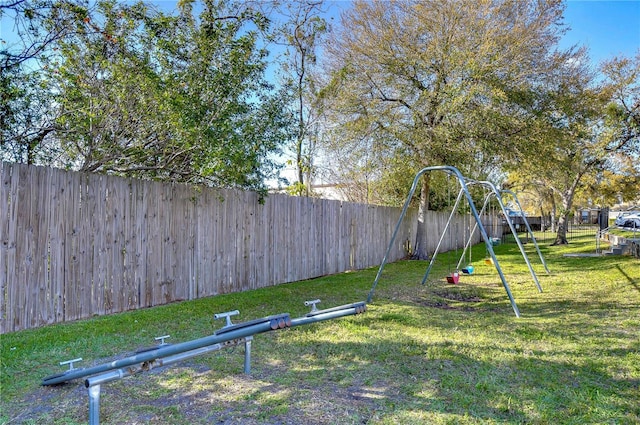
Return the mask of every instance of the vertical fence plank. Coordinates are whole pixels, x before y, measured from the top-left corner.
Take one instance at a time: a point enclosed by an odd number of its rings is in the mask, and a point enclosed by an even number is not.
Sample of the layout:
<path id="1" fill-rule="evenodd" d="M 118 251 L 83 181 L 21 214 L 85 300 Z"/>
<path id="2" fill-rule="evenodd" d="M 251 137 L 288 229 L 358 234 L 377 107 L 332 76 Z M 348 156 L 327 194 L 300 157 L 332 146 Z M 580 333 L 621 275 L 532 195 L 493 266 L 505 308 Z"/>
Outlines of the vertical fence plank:
<path id="1" fill-rule="evenodd" d="M 206 243 L 208 247 L 208 251 L 210 266 L 210 275 L 206 277 L 210 281 L 211 291 L 211 295 L 216 295 L 222 293 L 222 287 L 224 280 L 224 259 L 222 256 L 223 249 L 222 245 L 226 242 L 222 240 L 222 234 L 221 230 L 223 226 L 225 201 L 222 191 L 218 190 L 214 190 L 211 194 L 211 208 L 203 218 L 210 223 Z"/>
<path id="2" fill-rule="evenodd" d="M 54 313 L 50 307 L 49 299 L 53 296 L 52 291 L 49 261 L 49 229 L 51 225 L 50 207 L 48 204 L 52 187 L 51 182 L 51 176 L 54 169 L 48 168 L 37 169 L 37 174 L 38 178 L 35 184 L 38 192 L 36 202 L 37 219 L 34 225 L 37 226 L 36 237 L 37 237 L 35 258 L 37 270 L 34 279 L 37 284 L 37 290 L 33 295 L 31 300 L 33 312 L 35 319 L 35 326 L 40 326 L 46 324 L 53 323 Z"/>
<path id="3" fill-rule="evenodd" d="M 77 279 L 74 283 L 79 293 L 78 303 L 79 307 L 78 316 L 80 318 L 89 316 L 93 314 L 103 314 L 98 307 L 93 301 L 93 278 L 92 274 L 93 252 L 93 242 L 95 230 L 100 228 L 92 228 L 89 224 L 91 217 L 93 200 L 89 199 L 91 194 L 89 187 L 91 186 L 91 180 L 89 175 L 84 174 L 75 174 L 71 177 L 77 182 L 73 185 L 77 192 L 76 196 L 77 204 L 70 207 L 74 210 L 75 218 L 73 225 L 76 241 L 73 254 L 75 265 Z"/>
<path id="4" fill-rule="evenodd" d="M 108 264 L 107 260 L 106 237 L 106 217 L 108 213 L 106 201 L 107 193 L 106 176 L 95 176 L 89 185 L 87 193 L 87 207 L 85 210 L 88 216 L 88 225 L 94 229 L 92 241 L 91 254 L 90 260 L 93 267 L 91 282 L 92 297 L 94 305 L 93 309 L 99 314 L 106 314 L 114 312 L 110 303 L 108 294 L 107 271 Z"/>
<path id="5" fill-rule="evenodd" d="M 49 230 L 49 263 L 52 286 L 52 295 L 50 308 L 55 311 L 55 315 L 54 322 L 62 322 L 66 320 L 65 304 L 64 300 L 65 282 L 64 277 L 65 264 L 64 259 L 66 238 L 65 235 L 65 206 L 66 195 L 64 192 L 64 184 L 65 172 L 57 170 L 52 174 L 51 181 L 51 197 L 48 201 L 51 217 L 51 226 Z"/>
<path id="6" fill-rule="evenodd" d="M 281 248 L 278 244 L 279 240 L 278 233 L 279 228 L 274 221 L 274 217 L 281 217 L 279 214 L 279 207 L 283 203 L 280 201 L 281 195 L 274 195 L 274 201 L 270 204 L 271 208 L 270 221 L 270 228 L 268 244 L 272 249 L 268 252 L 269 262 L 271 266 L 270 270 L 269 281 L 279 281 L 278 270 L 279 272 L 279 263 L 277 260 L 278 253 Z M 276 201 L 275 197 L 279 197 Z"/>
<path id="7" fill-rule="evenodd" d="M 28 327 L 30 324 L 27 307 L 27 299 L 29 292 L 29 275 L 31 271 L 31 256 L 30 251 L 32 243 L 33 231 L 31 227 L 31 223 L 30 216 L 33 212 L 31 207 L 32 203 L 32 198 L 28 192 L 31 185 L 29 170 L 25 167 L 18 168 L 18 181 L 16 211 L 17 222 L 16 233 L 16 285 L 13 302 L 16 307 L 15 324 L 21 327 Z"/>
<path id="8" fill-rule="evenodd" d="M 118 188 L 116 182 L 109 176 L 105 176 L 106 190 L 106 206 L 105 210 L 106 214 L 106 231 L 104 235 L 104 246 L 106 251 L 105 256 L 106 261 L 105 292 L 107 299 L 108 308 L 113 312 L 122 311 L 123 305 L 122 301 L 121 280 L 123 277 L 121 263 L 121 236 L 119 228 L 122 214 Z M 113 275 L 117 273 L 117 278 Z"/>
<path id="9" fill-rule="evenodd" d="M 0 318 L 2 325 L 0 331 L 7 332 L 22 328 L 16 315 L 19 308 L 16 297 L 16 291 L 19 290 L 17 279 L 17 256 L 16 252 L 18 243 L 17 238 L 17 218 L 19 204 L 18 191 L 19 178 L 18 173 L 19 168 L 6 165 L 3 162 L 2 175 L 2 188 L 3 192 L 1 201 L 2 205 L 2 217 L 7 221 L 1 225 L 2 227 L 2 259 L 4 260 L 0 269 L 3 275 L 0 285 L 2 304 L 1 316 Z"/>
<path id="10" fill-rule="evenodd" d="M 175 273 L 175 238 L 176 234 L 173 227 L 174 223 L 171 218 L 174 214 L 173 195 L 173 184 L 160 185 L 161 194 L 161 203 L 158 205 L 160 218 L 160 229 L 162 249 L 161 270 L 162 268 L 161 287 L 162 287 L 161 296 L 157 301 L 157 304 L 163 304 L 172 302 L 177 299 L 177 283 Z"/>
<path id="11" fill-rule="evenodd" d="M 77 222 L 75 213 L 77 204 L 77 193 L 74 189 L 75 174 L 66 172 L 62 174 L 60 189 L 61 201 L 61 215 L 60 220 L 64 222 L 62 238 L 64 239 L 64 249 L 62 261 L 64 265 L 63 272 L 64 297 L 63 301 L 64 305 L 65 321 L 80 319 L 79 309 L 77 280 L 75 274 L 77 270 L 77 266 L 75 263 L 74 251 L 77 244 L 75 232 Z"/>
<path id="12" fill-rule="evenodd" d="M 156 184 L 148 184 L 145 188 L 145 196 L 143 201 L 147 212 L 145 219 L 146 249 L 147 278 L 143 286 L 145 305 L 149 307 L 156 305 L 156 298 L 154 295 L 160 287 L 159 285 L 161 273 L 160 269 L 161 265 L 161 238 L 158 230 L 160 225 L 158 207 L 161 195 L 159 191 L 160 185 Z"/>
<path id="13" fill-rule="evenodd" d="M 146 266 L 145 262 L 146 256 L 146 237 L 144 224 L 146 211 L 144 200 L 144 189 L 145 185 L 141 181 L 130 180 L 130 195 L 131 203 L 129 212 L 131 228 L 128 230 L 131 239 L 130 252 L 132 289 L 136 308 L 142 308 L 146 306 L 143 294 L 146 278 Z"/>
<path id="14" fill-rule="evenodd" d="M 8 254 L 11 244 L 9 234 L 9 226 L 10 220 L 9 211 L 11 203 L 10 199 L 11 175 L 11 167 L 5 167 L 5 162 L 0 162 L 0 334 L 8 332 L 9 328 L 7 324 L 8 315 L 11 309 L 8 303 L 8 298 L 6 295 L 8 288 L 9 271 L 8 264 Z"/>
<path id="15" fill-rule="evenodd" d="M 216 294 L 215 265 L 215 257 L 212 242 L 212 235 L 215 224 L 217 207 L 213 201 L 215 196 L 213 192 L 204 190 L 198 195 L 197 202 L 196 216 L 197 228 L 195 236 L 196 240 L 196 269 L 197 295 L 199 297 L 211 296 Z"/>
<path id="16" fill-rule="evenodd" d="M 173 205 L 178 208 L 171 217 L 173 222 L 174 256 L 172 267 L 176 282 L 176 299 L 182 300 L 193 299 L 194 253 L 194 202 L 193 191 L 189 186 L 182 184 L 177 184 L 173 186 L 174 190 L 174 198 Z"/>

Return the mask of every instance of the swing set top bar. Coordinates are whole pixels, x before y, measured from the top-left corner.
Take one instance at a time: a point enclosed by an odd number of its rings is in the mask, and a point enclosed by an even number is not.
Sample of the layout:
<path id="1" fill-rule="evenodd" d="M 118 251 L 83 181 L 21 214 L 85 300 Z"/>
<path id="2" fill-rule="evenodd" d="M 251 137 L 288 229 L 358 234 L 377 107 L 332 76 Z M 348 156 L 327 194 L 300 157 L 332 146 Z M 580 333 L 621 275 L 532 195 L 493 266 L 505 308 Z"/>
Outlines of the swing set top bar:
<path id="1" fill-rule="evenodd" d="M 437 166 L 425 167 L 417 173 L 414 179 L 408 195 L 393 233 L 389 244 L 375 278 L 367 299 L 367 303 L 371 302 L 377 285 L 379 281 L 398 233 L 401 223 L 405 216 L 420 179 L 424 173 L 435 171 L 442 171 L 457 178 L 469 205 L 472 213 L 478 225 L 479 230 L 484 241 L 488 252 L 492 259 L 507 294 L 516 317 L 520 317 L 520 313 L 507 282 L 496 257 L 491 243 L 484 227 L 481 221 L 474 203 L 466 184 L 466 179 L 456 167 L 445 165 Z"/>

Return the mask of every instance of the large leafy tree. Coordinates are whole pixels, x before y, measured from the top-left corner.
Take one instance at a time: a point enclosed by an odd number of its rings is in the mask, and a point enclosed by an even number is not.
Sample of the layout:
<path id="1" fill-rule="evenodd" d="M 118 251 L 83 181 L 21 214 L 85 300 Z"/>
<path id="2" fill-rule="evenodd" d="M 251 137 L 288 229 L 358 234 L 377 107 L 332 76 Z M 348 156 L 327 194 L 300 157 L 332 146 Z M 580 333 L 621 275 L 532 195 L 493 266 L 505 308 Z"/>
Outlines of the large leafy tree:
<path id="1" fill-rule="evenodd" d="M 581 194 L 589 198 L 601 197 L 600 191 L 605 190 L 615 174 L 619 187 L 611 194 L 633 193 L 639 178 L 637 160 L 640 155 L 640 55 L 634 59 L 617 58 L 602 65 L 602 79 L 588 69 L 586 56 L 579 62 L 572 61 L 559 68 L 539 91 L 539 112 L 536 118 L 536 132 L 532 134 L 536 155 L 523 155 L 517 166 L 517 174 L 524 187 L 538 186 L 550 189 L 558 212 L 557 232 L 554 244 L 566 244 L 568 223 L 576 197 Z"/>
<path id="2" fill-rule="evenodd" d="M 472 170 L 478 161 L 488 161 L 512 149 L 512 145 L 526 140 L 523 136 L 528 128 L 532 91 L 549 68 L 557 65 L 556 57 L 570 54 L 555 52 L 556 43 L 563 30 L 560 24 L 563 8 L 561 1 L 526 1 L 516 0 L 472 2 L 444 0 L 406 1 L 395 2 L 375 1 L 358 1 L 343 16 L 343 31 L 336 32 L 326 47 L 332 80 L 325 92 L 341 124 L 359 130 L 362 134 L 383 133 L 391 151 L 406 153 L 414 170 L 431 165 L 465 165 Z M 422 184 L 415 254 L 420 258 L 427 258 L 424 213 L 429 207 L 430 180 L 427 175 Z"/>
<path id="3" fill-rule="evenodd" d="M 58 121 L 66 135 L 64 143 L 70 156 L 81 160 L 82 168 L 162 179 L 254 188 L 263 188 L 263 180 L 273 169 L 268 157 L 287 137 L 288 122 L 280 99 L 265 79 L 266 52 L 257 47 L 258 29 L 267 24 L 263 17 L 246 6 L 206 1 L 197 15 L 192 2 L 182 1 L 179 16 L 167 16 L 151 10 L 143 3 L 130 6 L 105 1 L 98 4 L 101 18 L 85 22 L 87 30 L 62 43 L 62 62 L 59 80 L 61 113 Z"/>
<path id="4" fill-rule="evenodd" d="M 83 170 L 166 180 L 265 190 L 264 180 L 277 170 L 272 158 L 289 135 L 290 115 L 284 105 L 285 98 L 266 80 L 267 52 L 260 47 L 260 39 L 269 22 L 248 3 L 227 1 L 180 1 L 177 15 L 168 15 L 143 2 L 132 4 L 106 0 L 97 2 L 83 14 L 76 14 L 73 31 L 66 31 L 52 43 L 51 54 L 43 58 L 47 88 L 56 98 L 51 104 L 53 135 L 62 153 L 61 157 L 69 166 Z M 51 33 L 58 33 L 69 26 L 67 20 L 61 18 L 62 10 L 55 1 L 47 14 L 37 22 Z"/>

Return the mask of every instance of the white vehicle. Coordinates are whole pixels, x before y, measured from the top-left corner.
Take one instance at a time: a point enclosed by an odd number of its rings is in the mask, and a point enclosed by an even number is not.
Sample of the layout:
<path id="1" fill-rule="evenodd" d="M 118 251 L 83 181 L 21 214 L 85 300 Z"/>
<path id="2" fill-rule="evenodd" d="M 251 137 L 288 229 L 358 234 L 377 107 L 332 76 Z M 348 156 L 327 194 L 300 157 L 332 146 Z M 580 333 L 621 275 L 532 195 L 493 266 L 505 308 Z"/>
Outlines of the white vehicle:
<path id="1" fill-rule="evenodd" d="M 620 213 L 615 220 L 615 224 L 620 227 L 640 229 L 640 211 L 627 211 L 629 212 Z"/>

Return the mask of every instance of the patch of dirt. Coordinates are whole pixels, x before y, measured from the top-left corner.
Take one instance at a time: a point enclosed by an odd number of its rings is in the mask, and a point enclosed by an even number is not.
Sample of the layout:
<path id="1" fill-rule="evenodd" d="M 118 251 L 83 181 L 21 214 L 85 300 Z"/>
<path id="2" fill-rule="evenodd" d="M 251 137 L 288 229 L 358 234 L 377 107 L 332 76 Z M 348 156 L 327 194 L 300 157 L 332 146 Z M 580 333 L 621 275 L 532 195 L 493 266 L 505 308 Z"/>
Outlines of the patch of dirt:
<path id="1" fill-rule="evenodd" d="M 145 373 L 102 385 L 100 397 L 100 424 L 207 424 L 278 425 L 366 424 L 384 405 L 384 400 L 389 397 L 387 385 L 366 386 L 355 377 L 349 385 L 339 382 L 315 379 L 308 384 L 292 388 L 285 382 L 280 382 L 287 371 L 287 365 L 252 364 L 252 375 L 219 373 L 202 362 L 188 362 L 160 368 Z M 48 387 L 38 387 L 21 400 L 16 400 L 5 409 L 0 416 L 7 419 L 6 424 L 62 423 L 75 424 L 88 423 L 88 392 L 81 380 L 65 384 Z M 232 361 L 242 366 L 242 353 L 236 353 Z"/>

